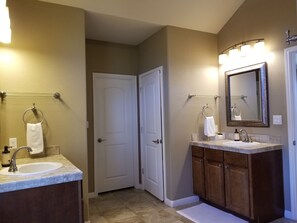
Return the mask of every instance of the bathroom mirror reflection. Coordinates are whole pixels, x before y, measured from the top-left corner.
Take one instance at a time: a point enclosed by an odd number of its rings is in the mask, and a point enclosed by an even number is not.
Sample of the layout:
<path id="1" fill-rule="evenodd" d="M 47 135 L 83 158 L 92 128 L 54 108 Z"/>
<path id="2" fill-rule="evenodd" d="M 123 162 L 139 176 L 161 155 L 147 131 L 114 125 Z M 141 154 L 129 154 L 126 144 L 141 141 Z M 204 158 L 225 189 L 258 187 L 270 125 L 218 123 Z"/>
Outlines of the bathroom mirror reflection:
<path id="1" fill-rule="evenodd" d="M 269 127 L 268 95 L 267 67 L 267 63 L 261 63 L 233 70 L 226 71 L 225 75 L 226 85 L 226 100 L 227 122 L 227 126 L 239 126 L 262 127 Z"/>

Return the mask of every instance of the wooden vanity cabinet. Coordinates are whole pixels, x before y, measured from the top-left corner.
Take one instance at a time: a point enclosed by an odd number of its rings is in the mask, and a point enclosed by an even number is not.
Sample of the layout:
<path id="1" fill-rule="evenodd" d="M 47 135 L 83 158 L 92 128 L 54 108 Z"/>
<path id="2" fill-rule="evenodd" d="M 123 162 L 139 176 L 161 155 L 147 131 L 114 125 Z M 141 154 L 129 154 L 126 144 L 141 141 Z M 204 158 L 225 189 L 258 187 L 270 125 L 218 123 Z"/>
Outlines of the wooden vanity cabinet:
<path id="1" fill-rule="evenodd" d="M 248 161 L 248 156 L 245 154 L 236 153 L 232 152 L 224 152 L 225 184 L 225 191 L 226 205 L 225 207 L 231 210 L 248 217 L 250 216 L 250 200 L 249 202 L 250 195 L 249 184 Z"/>
<path id="2" fill-rule="evenodd" d="M 222 206 L 225 206 L 224 178 L 223 159 L 223 151 L 207 149 L 204 149 L 205 153 L 205 173 L 206 199 L 208 200 Z"/>
<path id="3" fill-rule="evenodd" d="M 193 186 L 194 186 L 194 194 L 196 194 L 203 198 L 205 198 L 205 183 L 204 179 L 205 179 L 204 173 L 205 175 L 204 164 L 204 149 L 199 147 L 196 147 L 196 148 L 192 150 L 192 163 L 193 181 L 195 182 Z"/>
<path id="4" fill-rule="evenodd" d="M 15 223 L 35 223 L 39 222 L 46 223 L 83 223 L 82 202 L 82 181 L 74 181 L 70 182 L 40 187 L 20 190 L 2 193 L 0 193 L 0 214 L 1 218 L 0 222 Z"/>
<path id="5" fill-rule="evenodd" d="M 275 150 L 252 154 L 247 154 L 204 148 L 196 146 L 192 146 L 193 168 L 193 177 L 194 193 L 198 195 L 204 201 L 222 208 L 245 218 L 251 222 L 264 223 L 272 221 L 283 216 L 284 212 L 283 183 L 282 160 L 282 150 Z M 201 193 L 200 189 L 205 187 L 205 194 Z M 199 151 L 200 157 L 197 156 L 197 151 Z M 199 157 L 199 166 L 196 162 Z M 203 172 L 203 163 L 204 165 L 204 175 Z"/>

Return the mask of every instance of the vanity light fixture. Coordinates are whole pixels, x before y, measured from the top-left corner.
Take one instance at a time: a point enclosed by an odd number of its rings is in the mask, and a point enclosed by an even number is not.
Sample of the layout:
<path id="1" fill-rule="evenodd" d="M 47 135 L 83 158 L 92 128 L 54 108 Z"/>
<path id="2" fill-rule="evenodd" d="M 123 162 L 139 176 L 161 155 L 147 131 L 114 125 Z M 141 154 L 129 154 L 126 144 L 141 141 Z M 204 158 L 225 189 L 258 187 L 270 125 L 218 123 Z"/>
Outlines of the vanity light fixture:
<path id="1" fill-rule="evenodd" d="M 0 42 L 8 44 L 9 43 L 11 43 L 11 32 L 10 23 L 9 10 L 7 6 L 6 5 L 6 0 L 0 0 Z"/>
<path id="2" fill-rule="evenodd" d="M 253 49 L 255 50 L 257 52 L 263 52 L 265 48 L 264 39 L 250 39 L 252 40 L 245 41 L 234 45 L 229 47 L 221 52 L 219 55 L 219 64 L 221 65 L 227 62 L 228 58 L 233 59 L 237 59 L 241 57 L 245 57 L 250 55 L 251 54 Z M 252 47 L 251 45 L 253 42 L 254 44 L 253 48 Z"/>

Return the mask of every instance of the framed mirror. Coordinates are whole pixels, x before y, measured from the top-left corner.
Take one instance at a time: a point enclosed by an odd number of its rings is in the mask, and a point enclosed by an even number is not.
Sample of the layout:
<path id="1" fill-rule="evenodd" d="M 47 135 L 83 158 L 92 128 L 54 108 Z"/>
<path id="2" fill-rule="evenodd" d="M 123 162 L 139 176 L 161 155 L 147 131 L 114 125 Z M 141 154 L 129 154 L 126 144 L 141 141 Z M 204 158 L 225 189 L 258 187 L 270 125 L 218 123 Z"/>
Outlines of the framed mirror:
<path id="1" fill-rule="evenodd" d="M 227 126 L 235 126 L 258 127 L 269 127 L 269 116 L 268 93 L 267 63 L 260 63 L 249 66 L 225 72 L 226 94 L 226 102 Z"/>

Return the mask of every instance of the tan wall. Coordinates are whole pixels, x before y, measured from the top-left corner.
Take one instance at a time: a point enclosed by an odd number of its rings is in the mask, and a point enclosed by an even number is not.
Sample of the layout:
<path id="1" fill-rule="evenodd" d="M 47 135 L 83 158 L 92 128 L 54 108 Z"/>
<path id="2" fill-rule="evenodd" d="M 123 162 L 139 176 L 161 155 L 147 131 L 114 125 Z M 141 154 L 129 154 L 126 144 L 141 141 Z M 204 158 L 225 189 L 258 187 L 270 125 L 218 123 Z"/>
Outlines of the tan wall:
<path id="1" fill-rule="evenodd" d="M 285 33 L 286 29 L 290 29 L 294 35 L 296 32 L 296 1 L 292 0 L 286 0 L 282 1 L 276 0 L 247 0 L 240 8 L 218 34 L 218 42 L 219 52 L 234 44 L 247 40 L 255 38 L 264 38 L 266 47 L 274 56 L 274 60 L 268 62 L 269 97 L 270 119 L 271 124 L 269 128 L 246 128 L 249 133 L 262 134 L 270 135 L 280 139 L 284 147 L 283 151 L 285 190 L 285 208 L 290 211 L 289 182 L 288 156 L 287 145 L 287 131 L 286 98 L 285 78 L 284 57 L 284 49 L 288 47 L 285 43 Z M 220 115 L 222 131 L 233 132 L 235 128 L 226 126 L 226 113 L 224 96 L 220 104 Z M 219 89 L 220 95 L 225 95 L 224 70 L 220 69 L 219 80 Z M 283 125 L 279 126 L 272 125 L 272 115 L 283 115 Z"/>
<path id="2" fill-rule="evenodd" d="M 218 124 L 217 115 L 217 111 L 214 97 L 218 92 L 218 80 L 217 59 L 216 55 L 217 49 L 217 39 L 216 35 L 207 33 L 189 30 L 173 27 L 168 27 L 167 37 L 168 43 L 168 87 L 169 91 L 168 106 L 168 121 L 166 129 L 168 135 L 166 148 L 167 152 L 166 161 L 170 159 L 170 163 L 167 169 L 167 179 L 168 199 L 175 200 L 194 195 L 193 194 L 191 163 L 191 151 L 189 148 L 190 135 L 194 132 L 199 132 L 200 137 L 202 137 L 202 129 L 197 127 L 202 125 L 204 120 L 201 114 L 202 107 L 207 104 L 213 110 L 216 121 Z M 196 94 L 207 97 L 198 97 L 187 100 L 188 94 Z"/>
<path id="3" fill-rule="evenodd" d="M 218 87 L 217 68 L 217 42 L 216 35 L 172 27 L 166 27 L 139 45 L 139 68 L 140 72 L 144 72 L 159 66 L 164 65 L 164 71 L 165 131 L 165 142 L 166 148 L 165 152 L 166 168 L 166 179 L 167 198 L 171 200 L 175 200 L 187 197 L 193 195 L 192 182 L 191 157 L 189 148 L 190 134 L 198 129 L 197 125 L 201 110 L 203 105 L 208 103 L 216 113 L 216 106 L 213 97 L 217 92 Z M 187 99 L 189 93 L 204 95 L 210 95 L 210 97 L 194 98 L 189 101 Z"/>
<path id="4" fill-rule="evenodd" d="M 93 99 L 93 72 L 106 73 L 120 74 L 137 75 L 137 46 L 132 46 L 105 42 L 92 40 L 86 40 L 86 51 L 87 89 L 87 118 L 89 123 L 88 134 L 88 158 L 89 180 L 89 192 L 94 192 L 94 140 Z"/>
<path id="5" fill-rule="evenodd" d="M 10 137 L 18 137 L 18 146 L 25 145 L 25 126 L 22 120 L 23 112 L 34 103 L 44 114 L 46 121 L 43 126 L 46 146 L 53 145 L 59 145 L 62 153 L 75 165 L 82 170 L 84 174 L 83 187 L 85 219 L 88 220 L 88 189 L 87 148 L 86 113 L 85 55 L 84 16 L 83 10 L 35 1 L 24 0 L 20 1 L 9 1 L 12 33 L 12 44 L 8 45 L 0 44 L 0 89 L 9 93 L 18 92 L 49 93 L 57 91 L 61 93 L 63 103 L 50 97 L 8 96 L 1 105 L 0 132 L 0 142 L 1 148 L 7 144 Z"/>

